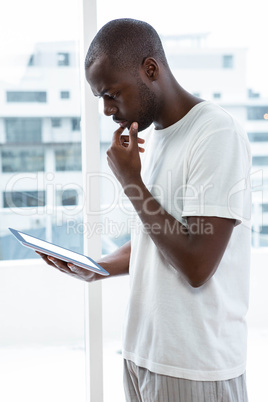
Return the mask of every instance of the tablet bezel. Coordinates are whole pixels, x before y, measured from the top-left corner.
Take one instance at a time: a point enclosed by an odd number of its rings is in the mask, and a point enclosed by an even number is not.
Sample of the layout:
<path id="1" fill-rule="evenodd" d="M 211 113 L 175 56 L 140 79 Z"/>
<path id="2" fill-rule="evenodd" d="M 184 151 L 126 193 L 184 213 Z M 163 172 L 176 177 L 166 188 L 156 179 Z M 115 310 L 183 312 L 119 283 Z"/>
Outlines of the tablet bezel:
<path id="1" fill-rule="evenodd" d="M 95 261 L 91 258 L 80 253 L 69 250 L 63 247 L 58 245 L 39 238 L 23 232 L 12 228 L 8 228 L 11 232 L 21 244 L 25 246 L 40 252 L 46 255 L 52 256 L 66 262 L 74 263 L 73 264 L 88 270 L 99 274 L 104 276 L 108 276 L 110 274 Z M 74 259 L 67 257 L 63 254 L 59 254 L 43 247 L 40 247 L 34 244 L 32 244 L 23 238 L 20 233 L 38 240 L 43 242 L 47 244 L 51 244 L 58 247 L 63 250 L 71 251 L 75 254 L 80 255 L 89 260 L 88 265 Z M 90 261 L 91 262 L 96 265 L 99 269 L 95 268 L 94 266 L 90 265 Z"/>

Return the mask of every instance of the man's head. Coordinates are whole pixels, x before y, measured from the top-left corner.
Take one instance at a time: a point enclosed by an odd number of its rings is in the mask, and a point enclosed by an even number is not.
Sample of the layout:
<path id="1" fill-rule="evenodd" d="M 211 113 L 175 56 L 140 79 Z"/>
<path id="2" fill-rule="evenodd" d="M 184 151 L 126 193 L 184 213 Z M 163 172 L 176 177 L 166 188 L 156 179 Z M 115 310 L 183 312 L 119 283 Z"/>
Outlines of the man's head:
<path id="1" fill-rule="evenodd" d="M 164 50 L 159 36 L 153 27 L 147 23 L 142 21 L 126 18 L 123 19 L 117 19 L 109 22 L 101 28 L 93 40 L 88 50 L 85 61 L 85 69 L 87 69 L 99 58 L 104 55 L 108 57 L 111 66 L 119 70 L 126 70 L 136 72 L 137 68 L 139 68 L 147 57 L 152 57 L 167 66 L 167 62 Z"/>
<path id="2" fill-rule="evenodd" d="M 139 123 L 139 131 L 143 130 L 153 123 L 161 102 L 159 89 L 156 83 L 159 76 L 159 66 L 168 67 L 161 41 L 156 31 L 147 23 L 131 19 L 119 19 L 108 22 L 97 34 L 90 45 L 85 61 L 86 77 L 94 94 L 104 99 L 104 113 L 108 116 L 112 115 L 114 120 L 124 127 L 130 127 L 131 123 L 135 121 Z"/>

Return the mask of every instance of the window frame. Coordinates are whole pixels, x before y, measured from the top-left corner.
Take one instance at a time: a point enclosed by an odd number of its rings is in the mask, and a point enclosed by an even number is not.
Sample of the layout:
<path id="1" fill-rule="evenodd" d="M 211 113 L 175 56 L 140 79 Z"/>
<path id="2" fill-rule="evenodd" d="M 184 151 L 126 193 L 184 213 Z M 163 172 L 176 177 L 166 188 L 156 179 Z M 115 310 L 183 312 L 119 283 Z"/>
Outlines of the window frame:
<path id="1" fill-rule="evenodd" d="M 100 145 L 99 136 L 95 134 L 99 132 L 99 116 L 98 101 L 93 95 L 85 79 L 84 64 L 84 59 L 91 41 L 94 37 L 97 31 L 97 4 L 96 0 L 80 0 L 80 22 L 81 30 L 80 53 L 81 87 L 81 121 L 82 143 L 82 168 L 84 197 L 89 193 L 88 172 L 100 172 Z M 85 339 L 86 361 L 86 398 L 87 402 L 103 402 L 103 353 L 102 330 L 102 280 L 92 284 L 85 284 Z M 100 234 L 94 233 L 88 238 L 85 232 L 84 241 L 84 254 L 90 254 L 92 258 L 97 259 L 101 257 L 101 239 Z M 84 225 L 98 223 L 100 222 L 100 213 L 89 214 L 87 210 L 87 203 L 84 201 L 83 218 Z M 94 181 L 94 204 L 100 206 L 100 180 Z"/>

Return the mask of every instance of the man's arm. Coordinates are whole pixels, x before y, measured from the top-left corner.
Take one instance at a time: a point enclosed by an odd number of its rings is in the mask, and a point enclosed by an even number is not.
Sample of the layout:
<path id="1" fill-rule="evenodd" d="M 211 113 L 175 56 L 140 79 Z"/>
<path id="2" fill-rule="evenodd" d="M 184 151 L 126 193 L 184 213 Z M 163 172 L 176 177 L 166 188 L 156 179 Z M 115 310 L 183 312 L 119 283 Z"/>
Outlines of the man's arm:
<path id="1" fill-rule="evenodd" d="M 52 266 L 65 273 L 71 276 L 88 282 L 92 282 L 112 276 L 117 276 L 127 274 L 129 273 L 129 261 L 130 257 L 131 245 L 130 241 L 124 245 L 111 254 L 104 257 L 97 261 L 101 266 L 109 272 L 110 276 L 104 276 L 82 268 L 70 263 L 65 262 L 50 256 L 37 252 L 47 264 Z"/>
<path id="2" fill-rule="evenodd" d="M 171 215 L 164 210 L 151 194 L 141 181 L 138 185 L 137 181 L 135 186 L 127 188 L 125 192 L 131 201 L 139 216 L 144 225 L 144 228 L 150 236 L 168 263 L 183 274 L 192 287 L 198 287 L 202 285 L 213 276 L 217 269 L 228 243 L 236 220 L 216 217 L 187 217 L 188 228 L 184 226 Z"/>
<path id="3" fill-rule="evenodd" d="M 213 217 L 188 217 L 188 227 L 186 228 L 170 214 L 162 208 L 143 183 L 140 173 L 141 169 L 141 164 L 139 155 L 137 137 L 138 131 L 136 123 L 133 123 L 130 129 L 129 135 L 129 147 L 123 147 L 120 139 L 123 129 L 118 129 L 114 134 L 112 145 L 107 153 L 109 165 L 122 186 L 126 194 L 132 203 L 142 222 L 143 226 L 169 264 L 182 273 L 191 286 L 198 287 L 204 284 L 215 272 L 218 266 L 226 248 L 236 220 Z M 195 230 L 202 227 L 208 230 Z"/>

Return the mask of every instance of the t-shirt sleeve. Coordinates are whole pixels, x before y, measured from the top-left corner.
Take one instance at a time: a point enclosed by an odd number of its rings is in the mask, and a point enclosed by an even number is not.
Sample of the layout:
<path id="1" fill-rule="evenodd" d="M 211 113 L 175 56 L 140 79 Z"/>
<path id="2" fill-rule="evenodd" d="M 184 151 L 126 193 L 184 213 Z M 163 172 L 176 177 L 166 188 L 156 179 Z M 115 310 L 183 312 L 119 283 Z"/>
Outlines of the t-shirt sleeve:
<path id="1" fill-rule="evenodd" d="M 194 145 L 189 153 L 185 163 L 185 180 L 182 217 L 197 216 L 211 216 L 228 218 L 236 220 L 236 224 L 241 223 L 244 219 L 248 219 L 245 204 L 249 205 L 244 198 L 248 196 L 249 175 L 251 159 L 246 137 L 233 129 L 221 129 L 204 136 Z"/>

